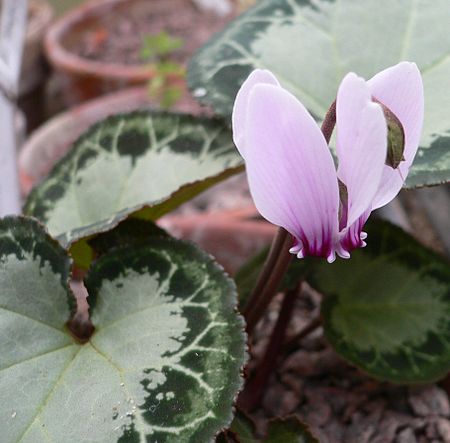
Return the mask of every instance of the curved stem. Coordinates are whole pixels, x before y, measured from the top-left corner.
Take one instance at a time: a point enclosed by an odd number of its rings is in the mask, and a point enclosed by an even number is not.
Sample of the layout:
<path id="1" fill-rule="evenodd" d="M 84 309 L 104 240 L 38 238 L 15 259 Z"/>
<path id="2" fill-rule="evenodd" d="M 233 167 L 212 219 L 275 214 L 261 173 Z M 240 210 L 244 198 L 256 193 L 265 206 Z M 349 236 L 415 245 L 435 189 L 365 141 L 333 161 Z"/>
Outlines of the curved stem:
<path id="1" fill-rule="evenodd" d="M 251 378 L 241 395 L 238 402 L 240 407 L 249 412 L 256 408 L 264 394 L 265 388 L 276 366 L 278 357 L 285 337 L 286 331 L 292 317 L 295 301 L 298 294 L 301 283 L 299 283 L 294 289 L 287 291 L 284 297 L 277 321 L 270 337 L 268 345 L 253 378 Z"/>
<path id="2" fill-rule="evenodd" d="M 272 246 L 258 281 L 250 297 L 243 314 L 246 319 L 247 325 L 247 332 L 250 336 L 254 328 L 261 318 L 277 290 L 280 282 L 285 274 L 288 267 L 292 259 L 292 254 L 288 251 L 292 245 L 292 237 L 283 228 L 279 228 L 278 232 L 273 241 Z"/>
<path id="3" fill-rule="evenodd" d="M 269 279 L 287 236 L 289 235 L 285 229 L 280 227 L 277 231 L 273 240 L 267 257 L 258 277 L 255 287 L 253 289 L 245 306 L 243 314 L 247 317 L 252 307 L 257 301 L 261 292 Z"/>

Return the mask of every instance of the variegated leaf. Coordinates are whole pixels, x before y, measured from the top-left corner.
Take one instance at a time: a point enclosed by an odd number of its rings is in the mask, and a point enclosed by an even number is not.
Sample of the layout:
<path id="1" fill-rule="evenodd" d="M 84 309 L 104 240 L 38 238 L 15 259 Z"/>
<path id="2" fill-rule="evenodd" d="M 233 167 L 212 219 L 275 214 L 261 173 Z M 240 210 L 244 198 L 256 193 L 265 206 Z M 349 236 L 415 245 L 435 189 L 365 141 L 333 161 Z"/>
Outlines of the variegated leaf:
<path id="1" fill-rule="evenodd" d="M 437 0 L 432 3 L 422 0 L 259 0 L 256 6 L 241 16 L 202 48 L 190 62 L 188 80 L 195 96 L 226 117 L 230 114 L 237 90 L 252 69 L 257 68 L 269 69 L 277 76 L 283 86 L 296 95 L 318 119 L 322 119 L 337 93 L 337 87 L 345 74 L 351 70 L 368 79 L 382 69 L 404 60 L 415 61 L 421 70 L 425 88 L 425 121 L 421 146 L 406 183 L 407 187 L 437 184 L 450 181 L 450 46 L 450 8 L 447 0 Z"/>
<path id="2" fill-rule="evenodd" d="M 376 378 L 399 383 L 422 383 L 434 381 L 446 375 L 450 370 L 450 262 L 425 248 L 399 228 L 385 222 L 372 220 L 367 226 L 368 238 L 366 248 L 353 251 L 351 260 L 338 260 L 332 264 L 317 263 L 309 279 L 312 284 L 325 295 L 322 307 L 325 334 L 337 352 L 345 358 Z"/>
<path id="3" fill-rule="evenodd" d="M 155 239 L 134 248 L 126 247 L 104 255 L 92 268 L 86 281 L 95 331 L 86 343 L 80 343 L 70 335 L 65 325 L 70 316 L 68 280 L 70 262 L 65 251 L 45 233 L 38 223 L 29 219 L 8 218 L 0 221 L 0 395 L 3 400 L 0 410 L 1 441 L 34 443 L 97 442 L 209 442 L 219 430 L 231 422 L 233 400 L 242 383 L 241 370 L 245 356 L 243 321 L 235 311 L 236 297 L 234 284 L 210 258 L 193 246 L 168 238 Z"/>
<path id="4" fill-rule="evenodd" d="M 96 125 L 77 141 L 73 149 L 53 170 L 47 179 L 31 193 L 25 206 L 25 214 L 37 217 L 46 224 L 51 234 L 57 237 L 63 245 L 67 246 L 82 238 L 110 230 L 131 214 L 154 220 L 216 183 L 242 170 L 241 159 L 233 145 L 229 131 L 224 124 L 216 120 L 164 113 L 136 112 L 112 117 Z"/>

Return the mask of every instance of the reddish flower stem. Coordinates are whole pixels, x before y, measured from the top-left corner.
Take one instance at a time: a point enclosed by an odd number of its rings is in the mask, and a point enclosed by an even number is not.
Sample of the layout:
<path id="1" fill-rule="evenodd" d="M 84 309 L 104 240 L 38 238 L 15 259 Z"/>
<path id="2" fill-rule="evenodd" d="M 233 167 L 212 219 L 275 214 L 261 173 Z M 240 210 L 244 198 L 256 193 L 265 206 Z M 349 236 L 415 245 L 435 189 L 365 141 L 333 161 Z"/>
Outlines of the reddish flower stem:
<path id="1" fill-rule="evenodd" d="M 281 251 L 287 236 L 290 234 L 283 228 L 278 228 L 278 229 L 272 242 L 268 255 L 259 275 L 255 286 L 252 291 L 246 304 L 243 313 L 246 318 L 249 315 L 252 308 L 259 298 L 260 293 L 263 289 L 273 270 L 275 264 Z"/>
<path id="2" fill-rule="evenodd" d="M 280 227 L 273 241 L 267 258 L 254 288 L 244 309 L 243 314 L 246 319 L 247 325 L 247 331 L 250 336 L 254 328 L 266 310 L 277 290 L 280 282 L 285 274 L 292 258 L 289 249 L 292 245 L 292 237 L 285 229 Z M 336 122 L 336 100 L 331 105 L 322 124 L 321 129 L 328 145 L 331 138 Z"/>
<path id="3" fill-rule="evenodd" d="M 292 245 L 292 237 L 285 229 L 279 228 L 273 242 L 267 258 L 255 287 L 250 296 L 243 313 L 247 324 L 247 333 L 251 335 L 256 325 L 260 320 L 277 290 L 280 282 L 285 274 L 293 255 L 289 253 L 289 249 Z"/>
<path id="4" fill-rule="evenodd" d="M 255 376 L 248 382 L 244 390 L 239 397 L 238 404 L 241 408 L 249 412 L 256 408 L 260 402 L 270 377 L 276 366 L 278 357 L 286 334 L 286 330 L 289 324 L 291 319 L 296 298 L 299 292 L 301 284 L 300 282 L 294 289 L 287 291 L 284 297 L 278 318 L 270 338 L 269 343 L 260 364 L 255 372 Z"/>

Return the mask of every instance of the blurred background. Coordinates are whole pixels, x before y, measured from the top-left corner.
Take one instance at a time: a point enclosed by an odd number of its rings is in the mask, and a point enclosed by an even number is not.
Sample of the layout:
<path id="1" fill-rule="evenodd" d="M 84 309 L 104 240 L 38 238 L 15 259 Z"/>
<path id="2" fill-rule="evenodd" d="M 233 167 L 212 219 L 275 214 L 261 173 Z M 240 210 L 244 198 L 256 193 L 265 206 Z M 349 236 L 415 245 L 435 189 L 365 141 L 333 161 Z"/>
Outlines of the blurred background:
<path id="1" fill-rule="evenodd" d="M 49 2 L 53 7 L 57 15 L 62 13 L 66 10 L 74 6 L 82 3 L 82 0 L 49 0 Z"/>
<path id="2" fill-rule="evenodd" d="M 60 14 L 66 10 L 74 6 L 82 3 L 82 0 L 49 0 L 50 4 L 52 5 L 55 10 L 56 14 Z"/>

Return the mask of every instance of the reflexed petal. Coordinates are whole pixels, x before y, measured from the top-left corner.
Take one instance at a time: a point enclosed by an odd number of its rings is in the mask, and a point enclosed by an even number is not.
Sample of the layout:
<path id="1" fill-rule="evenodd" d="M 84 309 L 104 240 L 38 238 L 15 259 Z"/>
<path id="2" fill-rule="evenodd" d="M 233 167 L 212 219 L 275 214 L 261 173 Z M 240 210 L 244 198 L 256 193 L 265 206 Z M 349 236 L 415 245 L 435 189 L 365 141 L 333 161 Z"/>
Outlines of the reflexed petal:
<path id="1" fill-rule="evenodd" d="M 246 166 L 250 188 L 255 204 L 262 215 L 271 222 L 283 227 L 296 237 L 297 243 L 292 252 L 305 256 L 310 255 L 322 256 L 332 260 L 334 255 L 334 245 L 337 238 L 338 221 L 337 217 L 339 201 L 337 178 L 333 160 L 322 133 L 312 117 L 300 102 L 292 95 L 280 87 L 264 84 L 254 86 L 249 96 L 245 135 L 246 145 Z"/>
<path id="2" fill-rule="evenodd" d="M 270 71 L 266 70 L 256 69 L 249 76 L 242 85 L 236 96 L 233 109 L 232 118 L 233 140 L 242 157 L 245 157 L 244 152 L 244 134 L 246 125 L 248 97 L 251 90 L 256 84 L 263 83 L 279 86 L 278 82 L 274 75 Z"/>
<path id="3" fill-rule="evenodd" d="M 346 185 L 348 196 L 348 208 L 345 226 L 351 226 L 366 210 L 371 208 L 372 201 L 379 187 L 386 160 L 387 150 L 387 125 L 381 106 L 373 102 L 371 94 L 365 80 L 350 72 L 343 80 L 339 88 L 337 96 L 337 153 L 339 162 L 338 171 L 338 177 Z"/>
<path id="4" fill-rule="evenodd" d="M 405 136 L 405 148 L 404 153 L 405 161 L 400 163 L 399 169 L 394 170 L 388 166 L 384 167 L 381 184 L 373 203 L 373 210 L 390 202 L 399 192 L 407 176 L 419 145 L 423 122 L 424 108 L 423 84 L 420 72 L 414 63 L 402 62 L 381 72 L 367 82 L 373 96 L 391 110 L 397 117 L 403 125 Z"/>

